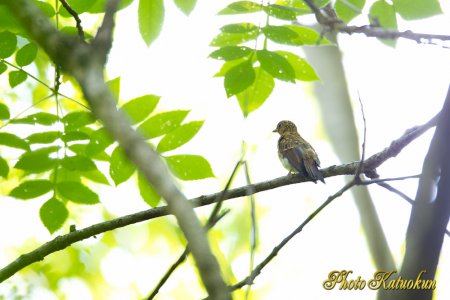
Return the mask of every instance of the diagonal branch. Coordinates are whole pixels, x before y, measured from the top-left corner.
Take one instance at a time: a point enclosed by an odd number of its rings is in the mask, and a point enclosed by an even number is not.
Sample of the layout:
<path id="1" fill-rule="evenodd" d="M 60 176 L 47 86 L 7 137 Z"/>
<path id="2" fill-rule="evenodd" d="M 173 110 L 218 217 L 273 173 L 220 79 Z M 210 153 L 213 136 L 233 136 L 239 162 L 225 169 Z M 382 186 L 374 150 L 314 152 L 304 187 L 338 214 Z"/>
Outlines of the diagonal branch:
<path id="1" fill-rule="evenodd" d="M 96 224 L 83 229 L 72 232 L 62 236 L 59 236 L 28 253 L 22 255 L 14 261 L 0 270 L 0 282 L 2 282 L 30 264 L 43 260 L 47 255 L 64 249 L 72 244 L 105 232 L 137 223 L 171 214 L 167 206 L 154 208 Z M 288 175 L 279 178 L 229 190 L 224 195 L 222 200 L 220 196 L 223 192 L 198 197 L 190 200 L 191 206 L 196 207 L 208 205 L 217 202 L 249 195 L 268 190 L 284 186 L 308 181 L 308 179 L 299 175 L 295 176 Z M 368 158 L 364 163 L 363 172 L 368 173 L 374 173 L 375 168 L 381 165 L 390 158 L 394 157 L 398 154 L 411 142 L 429 129 L 435 126 L 438 114 L 425 124 L 409 129 L 399 138 L 391 142 L 390 146 Z M 360 162 L 357 162 L 329 167 L 322 170 L 324 177 L 355 174 Z"/>
<path id="2" fill-rule="evenodd" d="M 64 68 L 66 72 L 73 75 L 80 85 L 84 95 L 90 106 L 94 115 L 103 123 L 108 132 L 119 144 L 125 152 L 129 160 L 134 163 L 148 181 L 168 204 L 168 209 L 175 217 L 189 244 L 201 278 L 209 295 L 213 299 L 230 299 L 231 296 L 222 277 L 219 265 L 212 253 L 207 240 L 205 231 L 194 212 L 192 205 L 174 183 L 166 166 L 159 156 L 145 140 L 131 126 L 127 119 L 117 110 L 115 100 L 103 78 L 104 67 L 111 44 L 114 24 L 114 16 L 119 0 L 110 0 L 106 7 L 104 20 L 92 44 L 81 43 L 78 38 L 70 37 L 59 32 L 34 3 L 29 0 L 2 0 L 28 32 L 47 53 L 55 63 Z M 41 259 L 45 256 L 38 248 L 34 256 L 25 255 L 23 260 L 28 264 Z M 62 247 L 60 238 L 55 247 Z"/>

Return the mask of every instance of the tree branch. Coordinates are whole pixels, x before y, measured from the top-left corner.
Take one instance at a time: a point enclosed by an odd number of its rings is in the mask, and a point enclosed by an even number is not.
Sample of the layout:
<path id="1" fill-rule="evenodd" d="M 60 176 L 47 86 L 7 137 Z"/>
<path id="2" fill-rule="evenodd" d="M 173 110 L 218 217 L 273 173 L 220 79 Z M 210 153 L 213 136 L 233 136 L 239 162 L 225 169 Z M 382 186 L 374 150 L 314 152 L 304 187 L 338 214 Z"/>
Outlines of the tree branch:
<path id="1" fill-rule="evenodd" d="M 154 208 L 96 224 L 83 229 L 74 231 L 62 236 L 59 236 L 28 253 L 20 256 L 14 261 L 0 270 L 0 283 L 7 279 L 20 270 L 31 264 L 44 259 L 47 255 L 64 249 L 74 243 L 105 232 L 137 223 L 171 214 L 167 206 Z M 209 205 L 215 202 L 236 198 L 288 185 L 309 181 L 309 179 L 298 175 L 288 175 L 271 180 L 229 190 L 225 194 L 221 192 L 213 194 L 201 196 L 190 200 L 191 205 L 194 207 Z M 395 156 L 399 153 L 411 142 L 429 129 L 436 125 L 437 115 L 425 124 L 414 127 L 408 130 L 399 138 L 391 142 L 390 146 L 368 158 L 364 163 L 363 172 L 372 174 L 376 168 L 390 158 Z M 359 161 L 353 163 L 345 164 L 338 166 L 332 166 L 321 170 L 325 177 L 344 175 L 354 175 L 360 163 Z"/>
<path id="2" fill-rule="evenodd" d="M 426 43 L 424 42 L 432 43 L 433 40 L 450 41 L 450 36 L 446 35 L 434 34 L 416 33 L 409 30 L 405 31 L 400 31 L 383 28 L 379 26 L 368 25 L 360 26 L 349 26 L 337 18 L 336 14 L 324 14 L 316 5 L 313 0 L 304 0 L 304 1 L 315 15 L 317 22 L 332 31 L 349 34 L 350 35 L 356 33 L 365 35 L 368 37 L 373 37 L 387 39 L 395 39 L 402 38 L 412 40 L 418 43 Z"/>
<path id="3" fill-rule="evenodd" d="M 76 26 L 80 40 L 84 42 L 85 40 L 85 35 L 81 24 L 81 20 L 79 17 L 78 13 L 68 4 L 66 0 L 59 0 L 63 6 L 69 13 L 74 19 L 76 23 Z"/>

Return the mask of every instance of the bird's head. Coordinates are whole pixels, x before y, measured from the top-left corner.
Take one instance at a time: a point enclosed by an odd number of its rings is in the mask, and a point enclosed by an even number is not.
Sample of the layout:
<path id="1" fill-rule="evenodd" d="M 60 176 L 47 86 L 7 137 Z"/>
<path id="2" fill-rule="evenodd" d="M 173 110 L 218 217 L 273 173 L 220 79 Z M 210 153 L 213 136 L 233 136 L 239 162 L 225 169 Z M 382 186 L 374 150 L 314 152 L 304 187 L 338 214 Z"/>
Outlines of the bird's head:
<path id="1" fill-rule="evenodd" d="M 295 124 L 293 122 L 286 120 L 284 120 L 279 122 L 275 130 L 272 131 L 275 132 L 276 132 L 282 135 L 286 133 L 295 133 L 297 132 L 297 128 Z"/>

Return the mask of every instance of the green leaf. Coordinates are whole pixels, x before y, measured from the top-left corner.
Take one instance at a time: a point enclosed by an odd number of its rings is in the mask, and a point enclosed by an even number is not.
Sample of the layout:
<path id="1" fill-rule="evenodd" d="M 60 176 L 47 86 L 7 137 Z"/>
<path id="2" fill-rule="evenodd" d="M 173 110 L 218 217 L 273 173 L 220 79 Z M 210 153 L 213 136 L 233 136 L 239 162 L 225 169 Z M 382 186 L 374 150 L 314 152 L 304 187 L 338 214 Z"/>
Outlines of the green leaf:
<path id="1" fill-rule="evenodd" d="M 163 25 L 165 10 L 163 0 L 139 0 L 138 14 L 139 24 L 139 28 L 141 36 L 148 47 L 159 35 Z"/>
<path id="2" fill-rule="evenodd" d="M 10 133 L 0 132 L 0 145 L 26 150 L 30 150 L 29 144 L 19 137 L 15 135 Z"/>
<path id="3" fill-rule="evenodd" d="M 4 73 L 7 69 L 7 65 L 4 63 L 0 61 L 0 74 Z"/>
<path id="4" fill-rule="evenodd" d="M 53 7 L 48 3 L 41 1 L 34 1 L 35 3 L 40 9 L 48 18 L 52 18 L 55 14 L 55 11 Z"/>
<path id="5" fill-rule="evenodd" d="M 120 113 L 121 112 L 129 116 L 132 124 L 138 123 L 142 121 L 150 115 L 156 107 L 159 101 L 160 96 L 152 95 L 145 95 L 133 99 L 124 104 L 120 109 Z"/>
<path id="6" fill-rule="evenodd" d="M 28 75 L 24 71 L 20 70 L 12 70 L 14 71 L 10 71 L 8 75 L 9 83 L 12 89 L 13 88 L 22 83 L 27 79 Z"/>
<path id="7" fill-rule="evenodd" d="M 0 176 L 4 178 L 8 178 L 7 177 L 9 173 L 9 167 L 7 162 L 4 158 L 0 156 Z"/>
<path id="8" fill-rule="evenodd" d="M 64 204 L 55 198 L 51 198 L 42 205 L 39 211 L 40 218 L 42 222 L 49 232 L 52 234 L 57 230 L 60 229 L 67 219 L 69 214 L 67 209 Z"/>
<path id="9" fill-rule="evenodd" d="M 113 141 L 109 135 L 109 134 L 106 129 L 102 127 L 96 131 L 91 135 L 90 140 L 86 147 L 86 153 L 87 155 L 92 157 L 94 155 L 99 153 L 103 151 L 110 145 L 114 142 Z"/>
<path id="10" fill-rule="evenodd" d="M 111 92 L 116 100 L 117 103 L 120 96 L 120 86 L 121 78 L 119 77 L 117 77 L 113 79 L 106 82 Z"/>
<path id="11" fill-rule="evenodd" d="M 39 124 L 48 126 L 52 125 L 58 121 L 59 121 L 59 117 L 56 115 L 44 112 L 39 112 L 41 113 L 32 114 L 20 119 L 13 119 L 12 118 L 11 123 L 20 124 L 31 124 L 29 125 Z"/>
<path id="12" fill-rule="evenodd" d="M 214 51 L 209 56 L 213 58 L 227 61 L 234 60 L 248 56 L 249 54 L 253 52 L 254 51 L 250 48 L 243 46 L 240 47 L 236 46 L 226 46 Z"/>
<path id="13" fill-rule="evenodd" d="M 66 131 L 68 132 L 64 132 L 64 134 L 60 137 L 63 142 L 67 143 L 73 141 L 88 140 L 92 137 L 86 133 L 79 131 Z"/>
<path id="14" fill-rule="evenodd" d="M 38 48 L 35 43 L 31 43 L 27 44 L 17 51 L 15 58 L 17 64 L 21 67 L 28 65 L 32 63 L 36 57 L 38 49 Z"/>
<path id="15" fill-rule="evenodd" d="M 218 14 L 220 15 L 239 14 L 257 12 L 261 10 L 262 6 L 260 3 L 256 3 L 251 1 L 238 1 L 230 4 L 219 12 Z"/>
<path id="16" fill-rule="evenodd" d="M 109 185 L 111 184 L 109 182 L 105 175 L 98 170 L 99 169 L 93 169 L 95 170 L 85 171 L 81 172 L 80 175 L 86 178 L 91 181 L 102 184 Z"/>
<path id="17" fill-rule="evenodd" d="M 315 71 L 309 63 L 304 59 L 290 52 L 284 51 L 276 51 L 276 54 L 277 53 L 284 57 L 294 69 L 295 73 L 295 78 L 302 81 L 314 81 L 319 79 Z"/>
<path id="18" fill-rule="evenodd" d="M 296 25 L 286 25 L 287 28 L 290 29 L 298 34 L 298 40 L 297 42 L 301 43 L 303 45 L 326 45 L 331 44 L 331 42 L 320 34 L 314 30 L 307 27 L 300 26 Z"/>
<path id="19" fill-rule="evenodd" d="M 244 62 L 230 69 L 225 75 L 224 82 L 225 90 L 227 94 L 227 97 L 230 97 L 245 90 L 247 88 L 254 82 L 255 78 L 255 72 L 252 65 L 251 61 L 244 61 Z"/>
<path id="20" fill-rule="evenodd" d="M 275 84 L 273 77 L 265 71 L 260 67 L 257 67 L 255 70 L 255 80 L 252 85 L 242 92 L 236 95 L 242 112 L 243 112 L 244 116 L 248 116 L 252 112 L 259 108 L 263 104 L 273 91 Z"/>
<path id="21" fill-rule="evenodd" d="M 442 13 L 442 8 L 441 10 L 440 4 L 438 0 L 393 0 L 393 4 L 396 12 L 399 13 L 402 18 L 406 20 L 413 20 L 430 17 Z"/>
<path id="22" fill-rule="evenodd" d="M 180 126 L 165 135 L 158 144 L 157 149 L 160 153 L 172 150 L 177 148 L 181 146 L 186 143 L 194 137 L 203 125 L 204 121 L 192 121 L 194 122 L 187 123 Z"/>
<path id="23" fill-rule="evenodd" d="M 335 4 L 335 10 L 338 17 L 340 19 L 346 23 L 348 23 L 357 16 L 360 15 L 363 8 L 365 4 L 365 0 L 337 0 Z"/>
<path id="24" fill-rule="evenodd" d="M 185 180 L 195 180 L 207 178 L 214 177 L 213 172 L 209 163 L 204 157 L 197 155 L 176 155 L 172 156 L 165 157 L 165 159 L 169 168 L 174 175 L 180 179 Z"/>
<path id="25" fill-rule="evenodd" d="M 68 170 L 75 171 L 75 170 L 80 171 L 89 171 L 94 170 L 97 168 L 94 162 L 90 159 L 84 156 L 78 155 L 74 156 L 66 156 L 62 159 L 61 164 L 62 166 Z"/>
<path id="26" fill-rule="evenodd" d="M 46 144 L 54 142 L 54 141 L 60 137 L 61 133 L 62 132 L 56 131 L 51 131 L 47 132 L 42 132 L 29 135 L 25 140 L 30 144 L 35 144 L 39 143 Z"/>
<path id="27" fill-rule="evenodd" d="M 63 117 L 62 121 L 65 127 L 66 131 L 73 130 L 91 124 L 95 122 L 95 118 L 94 117 L 90 112 L 86 111 L 78 111 L 76 112 L 72 112 Z"/>
<path id="28" fill-rule="evenodd" d="M 57 189 L 60 194 L 65 198 L 73 202 L 81 204 L 94 204 L 99 203 L 99 198 L 97 194 L 91 190 L 86 186 L 79 182 L 73 181 L 66 181 L 57 183 Z"/>
<path id="29" fill-rule="evenodd" d="M 9 195 L 12 197 L 20 199 L 31 199 L 43 195 L 47 193 L 53 189 L 53 183 L 48 180 L 29 180 L 22 183 L 11 191 Z"/>
<path id="30" fill-rule="evenodd" d="M 191 13 L 195 6 L 197 0 L 174 0 L 174 1 L 176 5 L 181 11 L 187 15 L 188 15 Z"/>
<path id="31" fill-rule="evenodd" d="M 3 120 L 8 119 L 10 118 L 10 114 L 8 106 L 3 103 L 0 103 L 0 119 Z"/>
<path id="32" fill-rule="evenodd" d="M 210 46 L 219 47 L 231 46 L 240 44 L 257 38 L 259 31 L 258 27 L 253 24 L 249 23 L 239 23 L 237 24 L 233 24 L 227 25 L 221 28 L 222 32 L 213 39 Z"/>
<path id="33" fill-rule="evenodd" d="M 295 72 L 293 68 L 285 58 L 278 54 L 274 52 L 266 50 L 257 50 L 257 58 L 261 65 L 261 67 L 271 75 L 276 78 L 284 81 L 295 82 Z"/>
<path id="34" fill-rule="evenodd" d="M 294 31 L 285 26 L 271 26 L 269 25 L 262 28 L 262 31 L 267 38 L 277 43 L 291 45 L 303 45 L 297 33 Z"/>
<path id="35" fill-rule="evenodd" d="M 73 144 L 68 147 L 72 152 L 79 155 L 86 156 L 87 156 L 96 160 L 107 161 L 109 162 L 110 158 L 110 156 L 103 151 L 98 152 L 94 154 L 88 153 L 87 148 L 88 144 Z"/>
<path id="36" fill-rule="evenodd" d="M 108 0 L 94 0 L 94 4 L 87 10 L 87 12 L 92 13 L 104 13 L 105 11 L 106 4 Z M 119 10 L 120 10 L 130 5 L 133 1 L 134 0 L 122 0 L 119 2 L 118 9 Z"/>
<path id="37" fill-rule="evenodd" d="M 160 136 L 169 132 L 178 127 L 181 123 L 186 117 L 189 112 L 188 110 L 174 110 L 176 111 L 171 111 L 158 114 L 148 119 L 139 126 L 138 130 L 148 138 L 152 138 Z"/>
<path id="38" fill-rule="evenodd" d="M 234 67 L 248 60 L 247 58 L 242 58 L 240 59 L 229 61 L 224 62 L 220 70 L 220 71 L 215 74 L 214 73 L 214 77 L 221 77 L 225 76 L 228 71 Z M 253 55 L 252 60 L 253 58 L 255 62 L 256 60 Z"/>
<path id="39" fill-rule="evenodd" d="M 312 14 L 312 13 L 308 5 L 306 4 L 304 0 L 278 0 L 274 3 L 280 6 L 288 7 L 290 8 L 298 15 Z M 331 0 L 316 0 L 314 1 L 313 1 L 318 8 L 321 8 L 327 5 L 330 1 Z"/>
<path id="40" fill-rule="evenodd" d="M 20 156 L 20 157 L 14 168 L 19 169 L 26 171 L 30 173 L 40 173 L 49 170 L 53 168 L 58 164 L 58 160 L 49 157 L 50 153 L 57 151 L 60 148 L 57 146 L 51 146 L 53 147 L 43 148 L 30 152 L 26 152 Z"/>
<path id="41" fill-rule="evenodd" d="M 268 5 L 263 7 L 264 11 L 269 15 L 276 18 L 284 20 L 289 20 L 293 21 L 297 19 L 297 16 L 295 10 L 291 9 L 290 7 L 279 5 L 274 4 L 270 4 Z"/>
<path id="42" fill-rule="evenodd" d="M 138 186 L 140 193 L 141 196 L 146 203 L 151 207 L 156 207 L 159 203 L 161 198 L 152 186 L 148 184 L 147 180 L 139 173 L 138 174 Z"/>
<path id="43" fill-rule="evenodd" d="M 8 31 L 4 31 L 0 32 L 0 58 L 7 58 L 12 55 L 15 51 L 17 43 L 17 39 L 16 35 Z"/>
<path id="44" fill-rule="evenodd" d="M 376 18 L 377 21 L 382 27 L 390 29 L 398 29 L 396 16 L 394 7 L 383 0 L 379 0 L 371 6 L 369 14 L 370 14 L 371 18 Z M 388 39 L 379 39 L 380 41 L 389 46 L 394 47 L 396 44 L 396 40 Z"/>
<path id="45" fill-rule="evenodd" d="M 121 147 L 116 147 L 111 155 L 110 164 L 110 175 L 116 185 L 117 186 L 123 182 L 129 179 L 135 171 L 136 169 L 135 165 L 130 162 L 126 156 L 124 152 Z"/>

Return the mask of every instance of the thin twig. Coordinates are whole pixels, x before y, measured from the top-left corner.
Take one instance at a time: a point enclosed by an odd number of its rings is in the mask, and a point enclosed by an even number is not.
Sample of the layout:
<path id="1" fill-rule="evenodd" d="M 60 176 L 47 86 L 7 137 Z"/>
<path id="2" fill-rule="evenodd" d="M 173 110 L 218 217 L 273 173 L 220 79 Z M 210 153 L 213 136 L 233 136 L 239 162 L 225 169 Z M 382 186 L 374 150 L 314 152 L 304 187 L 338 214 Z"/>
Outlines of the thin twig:
<path id="1" fill-rule="evenodd" d="M 85 36 L 81 23 L 81 18 L 80 20 L 78 13 L 65 1 L 67 0 L 59 0 L 62 4 L 63 6 L 75 20 L 76 22 L 76 27 L 81 41 L 84 42 L 85 42 Z"/>
<path id="2" fill-rule="evenodd" d="M 254 268 L 254 259 L 258 241 L 257 240 L 257 223 L 255 199 L 252 193 L 249 197 L 251 208 L 251 233 L 252 231 L 250 250 L 250 265 L 249 263 L 250 277 Z M 248 161 L 244 161 L 244 167 L 247 186 L 251 186 L 251 181 L 249 172 Z M 245 294 L 245 299 L 249 299 L 249 297 L 251 290 L 251 284 L 249 284 Z M 250 281 L 253 282 L 253 278 L 250 278 Z"/>
<path id="3" fill-rule="evenodd" d="M 360 181 L 360 175 L 362 171 L 364 164 L 365 157 L 366 143 L 366 121 L 363 104 L 360 96 L 358 91 L 358 98 L 360 106 L 362 118 L 363 120 L 363 142 L 361 148 L 362 148 L 361 152 L 361 160 L 358 167 L 356 172 L 355 173 L 355 180 Z"/>

